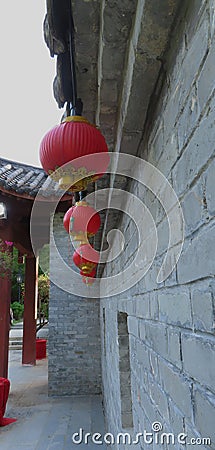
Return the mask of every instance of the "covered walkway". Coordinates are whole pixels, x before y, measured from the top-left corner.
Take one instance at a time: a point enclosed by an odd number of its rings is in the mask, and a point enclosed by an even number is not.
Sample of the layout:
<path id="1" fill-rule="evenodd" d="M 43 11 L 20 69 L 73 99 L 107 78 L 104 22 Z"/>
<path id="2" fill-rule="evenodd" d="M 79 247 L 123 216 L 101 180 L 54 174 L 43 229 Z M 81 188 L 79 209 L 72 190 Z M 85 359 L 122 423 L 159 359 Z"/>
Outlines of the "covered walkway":
<path id="1" fill-rule="evenodd" d="M 38 260 L 37 254 L 42 247 L 49 242 L 49 233 L 47 225 L 47 220 L 49 225 L 50 216 L 46 216 L 47 208 L 52 205 L 56 198 L 56 183 L 49 179 L 42 169 L 31 166 L 21 163 L 0 158 L 0 203 L 5 212 L 0 217 L 0 241 L 2 254 L 12 253 L 12 246 L 14 245 L 18 250 L 22 263 L 25 255 L 25 289 L 23 339 L 23 349 L 22 360 L 23 364 L 30 364 L 34 365 L 36 362 L 36 319 L 37 299 L 36 294 L 37 290 Z M 8 357 L 9 335 L 9 325 L 11 293 L 11 275 L 9 271 L 6 277 L 0 279 L 0 319 L 1 323 L 0 332 L 0 377 L 8 378 Z M 31 240 L 30 225 L 31 212 L 35 198 L 40 190 L 41 193 L 41 186 L 43 186 L 43 193 L 40 198 L 43 211 L 35 224 L 37 231 L 38 240 L 36 248 L 33 249 Z M 61 211 L 66 211 L 71 204 L 72 199 L 71 195 L 67 194 L 62 197 L 57 208 Z M 7 242 L 12 245 L 8 246 Z"/>
<path id="2" fill-rule="evenodd" d="M 47 359 L 39 360 L 36 366 L 21 365 L 21 351 L 10 350 L 9 355 L 9 378 L 11 382 L 11 388 L 5 416 L 17 418 L 17 422 L 5 427 L 0 428 L 0 450 L 71 450 L 79 448 L 86 448 L 83 441 L 83 447 L 73 443 L 72 438 L 73 433 L 78 432 L 81 427 L 84 431 L 84 434 L 88 432 L 92 434 L 96 432 L 104 434 L 104 426 L 101 399 L 99 396 L 81 396 L 49 398 L 48 393 Z M 92 443 L 89 438 L 88 450 L 93 450 L 99 446 Z M 99 445 L 100 449 L 104 449 L 103 445 Z"/>

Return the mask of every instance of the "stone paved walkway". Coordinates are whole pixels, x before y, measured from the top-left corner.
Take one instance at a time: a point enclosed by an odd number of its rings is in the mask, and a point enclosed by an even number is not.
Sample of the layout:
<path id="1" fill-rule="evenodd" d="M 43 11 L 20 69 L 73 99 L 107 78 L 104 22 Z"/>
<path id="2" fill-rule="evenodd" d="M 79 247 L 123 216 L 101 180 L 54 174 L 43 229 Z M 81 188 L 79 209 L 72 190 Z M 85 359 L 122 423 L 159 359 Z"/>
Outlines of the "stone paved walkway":
<path id="1" fill-rule="evenodd" d="M 90 438 L 87 446 L 84 442 L 78 445 L 73 443 L 72 438 L 73 434 L 81 429 L 92 434 L 96 432 L 100 433 L 104 436 L 104 425 L 101 398 L 98 396 L 80 396 L 53 398 L 49 398 L 47 394 L 47 359 L 38 361 L 35 367 L 21 365 L 21 351 L 12 350 L 10 353 L 9 376 L 11 383 L 11 389 L 6 412 L 5 417 L 13 417 L 18 419 L 16 422 L 6 427 L 0 427 L 0 450 L 72 450 L 77 449 L 94 450 L 99 448 L 103 450 L 107 447 L 101 445 L 93 444 Z"/>

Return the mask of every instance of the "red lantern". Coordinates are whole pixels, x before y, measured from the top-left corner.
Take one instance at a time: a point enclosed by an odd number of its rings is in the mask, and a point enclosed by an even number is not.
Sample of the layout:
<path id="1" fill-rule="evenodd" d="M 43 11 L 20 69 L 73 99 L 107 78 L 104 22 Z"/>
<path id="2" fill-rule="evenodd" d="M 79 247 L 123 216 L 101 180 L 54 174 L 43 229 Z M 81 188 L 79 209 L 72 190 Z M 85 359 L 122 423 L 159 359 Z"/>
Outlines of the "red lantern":
<path id="1" fill-rule="evenodd" d="M 100 131 L 95 126 L 91 124 L 82 116 L 70 116 L 65 118 L 63 122 L 52 129 L 44 136 L 40 146 L 40 160 L 44 170 L 58 182 L 60 187 L 74 192 L 85 190 L 89 182 L 94 181 L 104 174 L 108 167 L 109 161 L 108 149 L 104 138 Z M 79 157 L 88 155 L 92 155 L 95 153 L 102 153 L 103 157 L 101 159 L 95 156 L 89 159 L 85 158 L 83 162 L 75 161 Z M 68 168 L 61 166 L 70 163 Z M 56 174 L 53 174 L 57 168 Z M 80 180 L 78 179 L 84 177 Z"/>
<path id="2" fill-rule="evenodd" d="M 95 280 L 94 280 L 96 273 L 96 266 L 91 272 L 86 275 L 83 271 L 80 271 L 80 275 L 82 275 L 82 281 L 87 285 L 91 285 L 93 284 Z"/>
<path id="3" fill-rule="evenodd" d="M 82 271 L 80 271 L 80 275 L 82 275 L 82 281 L 87 285 L 92 285 L 94 282 L 94 278 L 96 274 L 96 267 L 92 270 L 93 271 L 87 274 L 87 275 Z"/>
<path id="4" fill-rule="evenodd" d="M 96 266 L 91 272 L 87 274 L 87 277 L 94 278 L 96 274 Z M 85 274 L 81 269 L 80 274 L 80 275 L 85 276 Z"/>
<path id="5" fill-rule="evenodd" d="M 84 275 L 87 275 L 92 272 L 92 271 L 97 265 L 99 261 L 99 253 L 88 244 L 84 244 L 77 248 L 73 255 L 73 261 L 76 266 L 80 268 Z"/>
<path id="6" fill-rule="evenodd" d="M 71 216 L 73 211 L 75 207 L 76 206 L 72 206 L 72 207 L 68 209 L 64 216 L 63 223 L 64 227 L 69 234 L 70 220 Z"/>
<path id="7" fill-rule="evenodd" d="M 100 228 L 101 222 L 100 216 L 98 212 L 84 201 L 80 201 L 76 203 L 76 206 L 74 206 L 67 211 L 64 217 L 64 226 L 67 232 L 70 233 L 74 240 L 84 240 L 81 238 L 85 237 L 86 232 L 88 238 L 94 236 Z"/>

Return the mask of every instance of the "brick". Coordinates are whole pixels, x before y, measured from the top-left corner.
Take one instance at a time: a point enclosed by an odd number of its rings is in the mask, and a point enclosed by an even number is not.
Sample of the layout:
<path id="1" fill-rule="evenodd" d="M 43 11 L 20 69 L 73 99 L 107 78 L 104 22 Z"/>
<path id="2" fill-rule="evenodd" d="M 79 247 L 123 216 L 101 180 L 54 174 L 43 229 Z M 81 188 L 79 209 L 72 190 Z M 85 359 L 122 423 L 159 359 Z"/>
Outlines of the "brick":
<path id="1" fill-rule="evenodd" d="M 130 373 L 127 369 L 125 372 L 120 372 L 120 379 L 123 393 L 126 393 L 124 394 L 129 395 L 130 391 Z"/>
<path id="2" fill-rule="evenodd" d="M 157 254 L 160 255 L 167 251 L 169 239 L 169 229 L 168 222 L 166 217 L 165 216 L 163 221 L 159 224 L 157 228 L 158 240 L 158 245 Z"/>
<path id="3" fill-rule="evenodd" d="M 193 316 L 193 324 L 195 329 L 198 330 L 209 331 L 213 332 L 214 330 L 214 317 L 213 308 L 212 295 L 210 292 L 206 292 L 199 290 L 194 290 L 192 293 L 191 297 Z"/>
<path id="4" fill-rule="evenodd" d="M 185 377 L 179 374 L 179 372 L 175 371 L 168 365 L 164 361 L 159 360 L 159 368 L 161 385 L 165 391 L 171 398 L 178 408 L 187 418 L 191 418 L 192 413 L 191 390 L 190 386 Z"/>
<path id="5" fill-rule="evenodd" d="M 157 287 L 156 279 L 161 266 L 161 261 L 156 259 L 153 262 L 152 266 L 148 271 L 143 279 L 145 287 L 145 290 L 151 292 Z M 162 283 L 160 283 L 159 286 L 162 287 Z"/>
<path id="6" fill-rule="evenodd" d="M 171 428 L 174 434 L 177 435 L 183 432 L 184 426 L 183 420 L 184 416 L 174 403 L 169 398 L 169 413 L 171 420 Z"/>
<path id="7" fill-rule="evenodd" d="M 139 335 L 141 340 L 144 341 L 146 336 L 145 323 L 145 321 L 140 319 L 139 322 Z"/>
<path id="8" fill-rule="evenodd" d="M 215 170 L 215 161 L 213 161 L 210 166 L 206 172 L 206 202 L 208 211 L 211 216 L 213 216 L 215 213 L 215 199 L 214 190 Z"/>
<path id="9" fill-rule="evenodd" d="M 177 66 L 177 61 L 175 65 L 176 69 L 173 73 L 174 78 L 170 78 L 171 82 L 170 88 L 171 90 L 171 102 L 168 102 L 168 105 L 164 113 L 164 123 L 167 136 L 172 129 L 173 129 L 185 100 L 190 90 L 194 80 L 198 73 L 199 69 L 207 50 L 208 42 L 208 29 L 209 27 L 207 15 L 204 16 L 197 33 L 193 35 L 189 43 L 189 47 L 184 58 L 178 60 L 178 68 Z M 183 54 L 183 49 L 178 51 Z M 189 63 L 192 59 L 192 65 Z"/>
<path id="10" fill-rule="evenodd" d="M 135 298 L 136 308 L 136 313 L 137 317 L 148 319 L 150 316 L 150 300 L 149 296 L 143 296 L 140 298 Z"/>
<path id="11" fill-rule="evenodd" d="M 190 334 L 182 333 L 182 354 L 184 371 L 191 377 L 201 384 L 208 387 L 210 389 L 215 392 L 215 380 L 214 376 L 215 364 L 215 339 L 211 338 L 206 339 L 195 335 L 196 334 Z"/>
<path id="12" fill-rule="evenodd" d="M 147 392 L 148 390 L 148 370 L 143 367 L 145 366 L 137 364 L 139 365 L 136 365 L 137 372 L 136 370 L 137 379 L 139 380 L 140 386 L 144 386 L 144 388 Z"/>
<path id="13" fill-rule="evenodd" d="M 206 228 L 188 243 L 181 255 L 178 262 L 177 269 L 178 276 L 178 280 L 180 284 L 186 283 L 195 280 L 207 277 L 214 276 L 214 253 L 215 231 L 215 226 L 210 227 Z"/>
<path id="14" fill-rule="evenodd" d="M 158 301 L 156 293 L 152 293 L 151 295 L 150 293 L 150 318 L 153 320 L 158 320 L 159 312 Z"/>
<path id="15" fill-rule="evenodd" d="M 137 363 L 141 365 L 142 367 L 148 371 L 150 371 L 149 353 L 149 351 L 147 347 L 143 344 L 139 342 L 137 344 Z"/>
<path id="16" fill-rule="evenodd" d="M 210 30 L 211 38 L 214 34 L 215 28 L 215 10 L 214 5 L 213 3 L 209 3 L 209 8 L 210 24 Z"/>
<path id="17" fill-rule="evenodd" d="M 202 14 L 202 17 L 198 27 L 198 31 L 192 34 L 191 35 L 188 41 L 188 50 L 180 68 L 180 72 L 182 79 L 181 98 L 186 98 L 187 93 L 188 93 L 193 82 L 197 75 L 202 62 L 206 54 L 208 46 L 209 24 L 207 12 L 206 14 Z M 192 60 L 192 66 L 190 63 Z"/>
<path id="18" fill-rule="evenodd" d="M 190 303 L 189 294 L 180 290 L 180 292 L 174 293 L 169 293 L 169 292 L 158 294 L 159 314 L 159 318 L 160 320 L 170 324 L 174 324 L 179 326 L 183 326 L 192 327 L 191 307 Z"/>
<path id="19" fill-rule="evenodd" d="M 136 317 L 128 316 L 128 332 L 133 335 L 137 337 L 139 336 L 138 323 L 138 319 Z"/>
<path id="20" fill-rule="evenodd" d="M 201 24 L 202 20 L 206 15 L 206 19 L 208 19 L 206 7 L 206 0 L 196 0 L 193 4 L 189 2 L 187 3 L 186 22 L 186 32 L 188 44 L 192 41 L 193 35 L 198 32 L 199 27 Z"/>
<path id="21" fill-rule="evenodd" d="M 204 197 L 202 180 L 200 179 L 196 186 L 186 194 L 181 204 L 184 216 L 185 224 L 185 235 L 188 235 L 197 229 L 200 225 L 204 223 L 205 216 L 204 211 Z"/>
<path id="22" fill-rule="evenodd" d="M 164 286 L 167 287 L 172 286 L 172 287 L 177 285 L 178 284 L 177 279 L 176 267 L 175 266 L 172 272 L 164 282 Z M 172 256 L 171 254 L 169 260 L 172 261 L 170 260 L 174 261 L 174 253 L 172 253 Z"/>
<path id="23" fill-rule="evenodd" d="M 197 121 L 199 117 L 200 113 L 198 98 L 196 90 L 196 86 L 194 86 L 187 100 L 183 111 L 179 118 L 178 123 L 178 136 L 179 150 L 179 154 L 180 154 L 183 148 L 188 141 L 190 137 L 192 132 L 195 128 L 197 124 Z"/>
<path id="24" fill-rule="evenodd" d="M 155 324 L 157 325 L 147 323 L 146 326 L 146 342 L 147 340 L 149 346 L 157 353 L 164 357 L 166 357 L 168 351 L 167 348 L 167 332 L 166 327 L 162 324 Z"/>
<path id="25" fill-rule="evenodd" d="M 167 397 L 166 393 L 162 390 L 162 388 L 151 380 L 149 383 L 149 390 L 150 396 L 156 407 L 161 415 L 168 424 L 169 421 L 169 417 L 168 404 Z"/>
<path id="26" fill-rule="evenodd" d="M 120 308 L 123 312 L 123 310 L 129 315 L 134 316 L 135 314 L 135 302 L 133 298 L 129 301 L 130 300 L 121 301 L 123 302 L 119 303 L 119 310 Z"/>
<path id="27" fill-rule="evenodd" d="M 204 392 L 196 390 L 194 393 L 195 416 L 194 414 L 195 424 L 197 429 L 200 433 L 202 437 L 207 437 L 211 439 L 211 444 L 210 448 L 215 448 L 215 429 L 214 425 L 215 421 L 215 400 L 214 395 L 210 401 L 210 397 L 205 395 Z"/>
<path id="28" fill-rule="evenodd" d="M 164 142 L 163 144 L 164 138 L 164 126 L 162 122 L 162 120 L 159 125 L 155 135 L 151 141 L 149 141 L 149 147 L 150 149 L 148 157 L 148 161 L 154 165 L 156 165 L 160 158 L 162 151 L 163 153 L 164 147 Z"/>
<path id="29" fill-rule="evenodd" d="M 127 323 L 127 315 L 126 313 L 118 312 L 117 316 L 118 332 L 119 335 L 127 335 L 127 328 L 128 330 Z"/>
<path id="30" fill-rule="evenodd" d="M 169 136 L 167 141 L 165 145 L 164 151 L 161 156 L 159 160 L 159 166 L 158 164 L 159 170 L 164 174 L 167 178 L 169 174 L 179 155 L 179 147 L 177 129 L 176 131 L 172 130 L 172 134 Z"/>
<path id="31" fill-rule="evenodd" d="M 128 397 L 124 397 L 123 400 L 122 404 L 121 405 L 121 411 L 124 413 L 128 413 L 130 412 L 131 414 L 132 408 L 131 399 L 128 395 Z"/>
<path id="32" fill-rule="evenodd" d="M 211 103 L 209 108 L 207 112 L 196 129 L 193 136 L 173 170 L 173 186 L 177 194 L 180 195 L 187 190 L 189 186 L 192 182 L 199 174 L 204 166 L 207 162 L 212 156 L 214 152 L 215 148 L 215 135 L 214 118 L 215 98 Z"/>
<path id="33" fill-rule="evenodd" d="M 209 97 L 212 93 L 214 88 L 215 88 L 215 67 L 214 63 L 215 57 L 215 36 L 211 42 L 211 46 L 200 75 L 197 86 L 198 86 L 198 94 L 200 106 L 201 110 L 203 108 Z"/>
<path id="34" fill-rule="evenodd" d="M 172 96 L 172 100 L 167 102 L 166 106 L 162 109 L 163 118 L 164 122 L 164 144 L 168 140 L 169 140 L 171 133 L 172 130 L 174 130 L 174 126 L 180 111 L 179 100 L 180 102 L 181 92 L 180 87 L 182 82 L 181 78 L 181 74 L 176 70 L 175 69 L 175 73 L 171 74 L 171 83 L 170 88 L 168 91 L 168 97 Z"/>
<path id="35" fill-rule="evenodd" d="M 151 427 L 153 422 L 156 421 L 160 421 L 162 424 L 162 418 L 157 409 L 152 402 L 148 394 L 144 389 L 141 389 L 140 396 L 141 402 L 141 406 L 144 412 L 146 417 L 148 418 L 150 422 L 150 426 L 147 430 L 151 431 Z"/>
<path id="36" fill-rule="evenodd" d="M 181 352 L 180 335 L 178 331 L 173 329 L 169 329 L 167 330 L 168 334 L 168 360 L 179 368 L 183 367 L 182 366 L 181 356 Z"/>

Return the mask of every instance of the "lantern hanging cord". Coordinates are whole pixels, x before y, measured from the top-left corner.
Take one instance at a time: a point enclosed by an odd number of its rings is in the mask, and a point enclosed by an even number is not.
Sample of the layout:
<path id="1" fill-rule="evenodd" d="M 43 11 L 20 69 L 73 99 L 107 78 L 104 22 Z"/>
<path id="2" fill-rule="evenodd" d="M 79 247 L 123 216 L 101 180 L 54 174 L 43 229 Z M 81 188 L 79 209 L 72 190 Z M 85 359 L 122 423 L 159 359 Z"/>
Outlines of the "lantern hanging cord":
<path id="1" fill-rule="evenodd" d="M 72 109 L 72 116 L 73 115 L 80 115 L 82 114 L 83 104 L 81 100 L 77 98 L 77 82 L 76 71 L 75 54 L 74 33 L 75 32 L 74 27 L 74 23 L 73 19 L 71 1 L 70 4 L 70 19 L 69 40 L 69 46 L 70 60 L 71 74 L 72 96 L 72 108 L 71 108 L 70 109 L 70 104 L 68 101 L 67 106 L 67 115 L 71 115 L 70 110 Z"/>
<path id="2" fill-rule="evenodd" d="M 73 22 L 72 13 L 71 14 L 71 26 L 69 36 L 69 45 L 70 57 L 71 73 L 72 93 L 72 107 L 75 109 L 77 101 L 77 83 L 75 66 L 74 47 L 74 26 Z"/>

